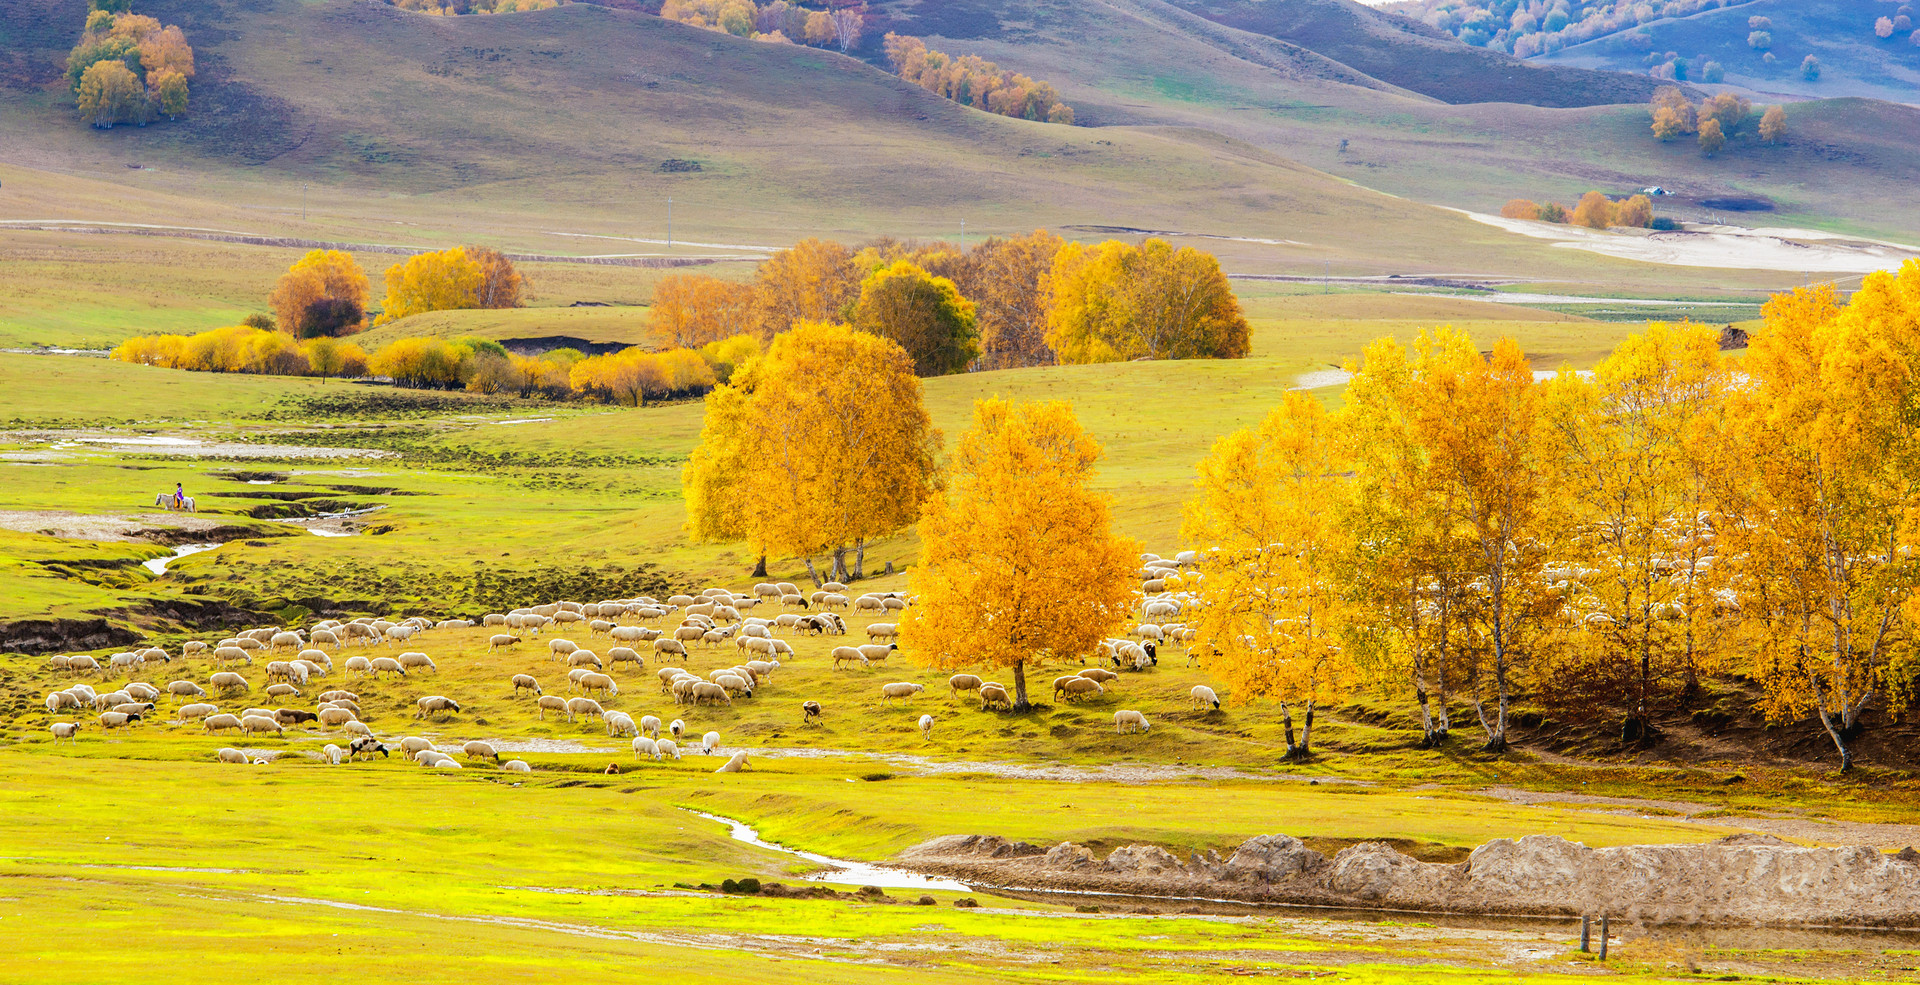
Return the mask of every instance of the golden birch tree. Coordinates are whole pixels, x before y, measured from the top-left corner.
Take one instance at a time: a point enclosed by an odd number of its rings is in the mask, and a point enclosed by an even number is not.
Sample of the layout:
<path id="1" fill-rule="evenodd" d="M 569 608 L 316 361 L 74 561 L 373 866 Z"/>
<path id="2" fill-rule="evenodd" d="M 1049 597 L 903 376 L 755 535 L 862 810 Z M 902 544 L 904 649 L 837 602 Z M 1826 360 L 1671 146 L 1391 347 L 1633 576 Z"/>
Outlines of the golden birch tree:
<path id="1" fill-rule="evenodd" d="M 1344 607 L 1336 574 L 1350 539 L 1336 516 L 1347 479 L 1330 418 L 1316 397 L 1294 390 L 1259 426 L 1223 436 L 1199 467 L 1198 492 L 1185 506 L 1181 537 L 1201 551 L 1200 603 L 1192 621 L 1201 646 L 1213 649 L 1212 671 L 1228 685 L 1228 700 L 1238 705 L 1259 697 L 1276 700 L 1281 707 L 1289 760 L 1310 757 L 1316 706 L 1343 697 L 1356 675 L 1339 638 Z M 1296 742 L 1293 708 L 1302 708 L 1304 725 Z"/>
<path id="2" fill-rule="evenodd" d="M 972 427 L 961 437 L 942 490 L 926 498 L 920 517 L 921 562 L 910 571 L 916 604 L 905 612 L 901 629 L 905 648 L 920 662 L 940 670 L 982 666 L 1012 670 L 1015 711 L 1028 708 L 1027 669 L 1087 655 L 1127 619 L 1137 601 L 1135 576 L 1139 544 L 1113 534 L 1108 497 L 1089 488 L 1103 450 L 1082 428 L 1066 402 L 1016 404 L 996 399 L 976 402 Z"/>

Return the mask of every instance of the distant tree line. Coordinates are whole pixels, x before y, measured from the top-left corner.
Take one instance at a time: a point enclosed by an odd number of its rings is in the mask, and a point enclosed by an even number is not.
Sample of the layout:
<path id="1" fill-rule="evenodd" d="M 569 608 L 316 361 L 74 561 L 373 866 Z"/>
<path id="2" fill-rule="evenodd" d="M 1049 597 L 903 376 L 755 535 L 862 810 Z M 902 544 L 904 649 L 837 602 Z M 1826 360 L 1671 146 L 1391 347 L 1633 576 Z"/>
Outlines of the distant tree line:
<path id="1" fill-rule="evenodd" d="M 437 16 L 452 16 L 474 14 L 499 14 L 550 9 L 559 6 L 565 0 L 387 0 L 391 5 L 407 10 Z"/>
<path id="2" fill-rule="evenodd" d="M 696 27 L 732 34 L 739 37 L 775 43 L 787 43 L 833 48 L 845 52 L 858 45 L 864 33 L 868 15 L 867 5 L 861 0 L 852 3 L 816 0 L 812 4 L 780 0 L 760 5 L 751 0 L 666 0 L 660 11 L 661 17 Z"/>
<path id="3" fill-rule="evenodd" d="M 161 24 L 156 18 L 131 13 L 131 0 L 92 0 L 81 39 L 68 55 L 66 77 L 82 120 L 103 129 L 122 123 L 143 125 L 164 115 L 169 121 L 187 113 L 190 80 L 195 73 L 193 52 L 179 27 Z"/>
<path id="4" fill-rule="evenodd" d="M 1703 99 L 1696 107 L 1678 87 L 1661 87 L 1650 100 L 1651 129 L 1658 140 L 1667 141 L 1694 134 L 1704 154 L 1711 157 L 1723 150 L 1752 113 L 1752 104 L 1746 99 L 1726 92 Z M 1787 131 L 1786 115 L 1782 106 L 1774 105 L 1763 112 L 1757 131 L 1761 140 L 1774 145 L 1783 141 Z"/>
<path id="5" fill-rule="evenodd" d="M 974 55 L 954 57 L 931 49 L 919 38 L 890 33 L 884 39 L 886 56 L 899 77 L 954 101 L 1003 116 L 1070 125 L 1074 122 L 1074 110 L 1061 100 L 1051 84 L 1003 69 Z"/>
<path id="6" fill-rule="evenodd" d="M 1501 214 L 1507 218 L 1575 225 L 1596 229 L 1617 227 L 1668 229 L 1679 228 L 1672 221 L 1654 217 L 1651 197 L 1641 193 L 1615 201 L 1599 191 L 1588 191 L 1576 204 L 1572 211 L 1554 202 L 1537 203 L 1526 199 L 1511 199 L 1502 209 Z"/>

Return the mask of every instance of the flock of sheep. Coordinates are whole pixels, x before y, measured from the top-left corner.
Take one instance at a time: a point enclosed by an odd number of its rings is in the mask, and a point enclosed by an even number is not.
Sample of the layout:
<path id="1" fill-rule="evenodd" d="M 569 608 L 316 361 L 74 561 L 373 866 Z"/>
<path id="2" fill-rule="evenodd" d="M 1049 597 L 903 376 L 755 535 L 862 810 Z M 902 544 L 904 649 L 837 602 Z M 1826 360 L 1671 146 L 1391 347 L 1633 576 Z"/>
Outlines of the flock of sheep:
<path id="1" fill-rule="evenodd" d="M 514 673 L 509 680 L 514 698 L 531 697 L 538 718 L 599 719 L 609 736 L 630 738 L 635 759 L 679 760 L 682 750 L 716 754 L 721 736 L 708 730 L 695 739 L 685 720 L 633 715 L 606 706 L 622 692 L 612 672 L 622 664 L 645 669 L 644 645 L 655 660 L 659 694 L 686 708 L 725 705 L 763 693 L 793 649 L 788 637 L 848 635 L 842 610 L 883 616 L 904 611 L 911 603 L 902 592 L 849 596 L 846 586 L 833 582 L 806 596 L 790 583 L 763 583 L 744 595 L 722 588 L 660 600 L 648 597 L 592 603 L 556 602 L 485 616 L 477 625 L 504 631 L 489 635 L 488 651 L 513 650 L 551 630 L 609 641 L 603 655 L 561 636 L 545 637 L 546 660 L 564 666 L 568 696 L 550 694 L 533 673 Z M 284 736 L 290 726 L 335 731 L 346 745 L 327 744 L 319 757 L 329 763 L 398 751 L 421 766 L 458 769 L 461 764 L 427 739 L 409 736 L 390 746 L 365 723 L 360 694 L 339 686 L 317 692 L 312 710 L 284 706 L 324 677 L 417 679 L 440 669 L 428 653 L 403 648 L 424 632 L 473 628 L 476 623 L 461 619 L 433 621 L 417 616 L 394 622 L 380 619 L 324 620 L 304 630 L 275 627 L 249 630 L 211 645 L 197 639 L 181 645 L 180 658 L 205 658 L 216 668 L 252 668 L 264 657 L 263 705 L 225 712 L 215 701 L 256 693 L 254 682 L 238 669 L 214 669 L 203 682 L 179 678 L 161 686 L 136 680 L 107 691 L 79 682 L 44 697 L 49 715 L 91 710 L 100 729 L 123 729 L 150 718 L 163 697 L 175 702 L 171 724 L 198 722 L 205 732 Z M 1055 700 L 1073 701 L 1102 696 L 1123 671 L 1144 671 L 1157 664 L 1160 643 L 1193 640 L 1192 630 L 1170 620 L 1195 603 L 1177 587 L 1199 576 L 1188 555 L 1169 561 L 1143 554 L 1143 614 L 1156 621 L 1137 624 L 1126 637 L 1101 642 L 1093 666 L 1052 681 Z M 99 658 L 83 655 L 54 656 L 48 666 L 73 676 L 129 676 L 176 659 L 163 648 L 151 646 Z M 875 621 L 863 627 L 868 643 L 832 647 L 832 666 L 882 667 L 897 649 L 898 623 Z M 974 694 L 982 711 L 1011 708 L 1010 690 L 1001 683 L 963 672 L 947 679 L 950 696 Z M 696 650 L 723 651 L 731 646 L 739 662 L 699 675 L 681 667 Z M 458 700 L 431 693 L 413 700 L 416 721 L 462 713 Z M 531 770 L 521 759 L 502 762 L 493 743 L 473 740 L 459 750 L 470 759 L 488 759 L 511 771 Z M 881 703 L 910 700 L 926 687 L 898 680 L 879 686 Z M 1145 732 L 1152 726 L 1141 712 L 1124 709 L 1113 714 L 1116 732 Z M 49 727 L 56 740 L 78 741 L 80 721 L 56 721 Z M 1220 707 L 1214 691 L 1203 685 L 1191 689 L 1191 705 Z M 801 725 L 819 722 L 825 713 L 818 700 L 801 702 Z M 231 763 L 264 762 L 237 748 L 221 748 L 215 759 Z M 735 752 L 717 772 L 737 772 L 748 764 L 745 752 Z M 924 740 L 930 740 L 936 720 L 929 713 L 915 723 Z M 785 610 L 769 617 L 752 614 L 762 603 Z M 679 619 L 671 629 L 647 625 Z M 342 651 L 358 646 L 366 652 L 349 656 Z"/>

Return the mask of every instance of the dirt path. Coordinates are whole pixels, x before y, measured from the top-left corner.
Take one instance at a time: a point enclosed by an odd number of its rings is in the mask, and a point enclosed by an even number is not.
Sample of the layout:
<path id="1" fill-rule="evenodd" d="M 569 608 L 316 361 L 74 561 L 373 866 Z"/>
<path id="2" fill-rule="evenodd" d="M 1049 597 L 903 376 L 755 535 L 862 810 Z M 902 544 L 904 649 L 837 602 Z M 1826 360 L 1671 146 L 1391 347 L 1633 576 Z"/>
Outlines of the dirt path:
<path id="1" fill-rule="evenodd" d="M 17 511 L 0 511 L 0 529 L 80 540 L 147 543 L 155 540 L 177 538 L 177 532 L 204 533 L 225 525 L 221 519 L 182 513 L 159 513 L 143 516 L 111 515 L 89 515 L 60 511 Z"/>
<path id="2" fill-rule="evenodd" d="M 1765 833 L 1788 839 L 1826 845 L 1871 845 L 1885 851 L 1894 851 L 1910 846 L 1920 846 L 1920 823 L 1880 823 L 1822 819 L 1778 813 L 1755 816 L 1698 816 L 1716 809 L 1716 805 L 1695 802 L 1524 790 L 1498 785 L 1483 792 L 1514 804 L 1588 805 L 1597 808 L 1617 807 L 1621 813 L 1647 810 L 1679 812 L 1681 821 L 1719 828 L 1741 828 Z"/>

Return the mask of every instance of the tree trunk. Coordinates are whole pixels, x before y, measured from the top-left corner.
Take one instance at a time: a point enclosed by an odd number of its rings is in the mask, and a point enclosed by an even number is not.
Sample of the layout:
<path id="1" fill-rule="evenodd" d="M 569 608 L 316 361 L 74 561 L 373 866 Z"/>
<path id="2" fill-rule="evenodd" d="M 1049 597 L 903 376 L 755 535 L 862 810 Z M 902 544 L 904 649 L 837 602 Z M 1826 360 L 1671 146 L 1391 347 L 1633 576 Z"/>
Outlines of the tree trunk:
<path id="1" fill-rule="evenodd" d="M 1842 728 L 1836 726 L 1831 715 L 1822 704 L 1818 709 L 1820 721 L 1832 739 L 1840 756 L 1840 772 L 1848 772 L 1851 768 L 1851 751 L 1848 745 L 1846 737 Z"/>
<path id="2" fill-rule="evenodd" d="M 852 573 L 853 580 L 860 580 L 864 578 L 864 562 L 865 542 L 863 537 L 856 541 L 856 548 L 855 561 Z"/>
<path id="3" fill-rule="evenodd" d="M 1310 699 L 1307 703 L 1304 725 L 1298 758 L 1303 760 L 1311 757 L 1312 753 L 1311 746 L 1311 734 L 1313 726 L 1315 707 L 1315 702 Z"/>
<path id="4" fill-rule="evenodd" d="M 850 580 L 846 567 L 846 546 L 835 547 L 832 557 L 833 558 L 832 575 L 834 581 L 844 584 Z"/>
<path id="5" fill-rule="evenodd" d="M 1488 737 L 1482 751 L 1493 753 L 1501 753 L 1507 751 L 1509 745 L 1506 734 L 1506 700 L 1503 693 L 1498 700 L 1498 706 L 1495 721 L 1489 721 L 1483 701 L 1476 699 L 1475 708 L 1483 727 L 1486 731 Z"/>
<path id="6" fill-rule="evenodd" d="M 817 590 L 824 583 L 816 569 L 812 558 L 810 556 L 803 559 L 809 576 Z"/>
<path id="7" fill-rule="evenodd" d="M 1416 686 L 1416 695 L 1423 731 L 1423 739 L 1419 748 L 1428 749 L 1434 748 L 1438 745 L 1435 724 L 1429 708 L 1429 695 L 1424 687 Z"/>
<path id="8" fill-rule="evenodd" d="M 1285 759 L 1292 760 L 1298 757 L 1298 749 L 1294 724 L 1289 703 L 1282 702 L 1280 706 L 1282 713 L 1286 748 Z"/>
<path id="9" fill-rule="evenodd" d="M 767 556 L 761 555 L 749 576 L 763 579 L 768 577 L 767 564 Z"/>
<path id="10" fill-rule="evenodd" d="M 1013 710 L 1017 712 L 1024 712 L 1030 710 L 1030 705 L 1028 700 L 1024 664 L 1024 660 L 1018 661 L 1013 665 L 1015 686 L 1015 692 Z"/>

